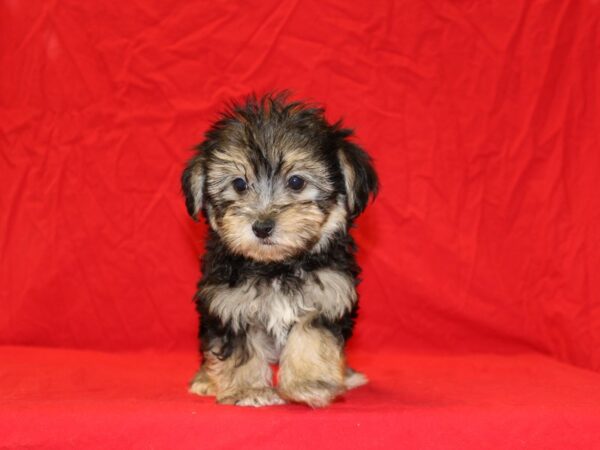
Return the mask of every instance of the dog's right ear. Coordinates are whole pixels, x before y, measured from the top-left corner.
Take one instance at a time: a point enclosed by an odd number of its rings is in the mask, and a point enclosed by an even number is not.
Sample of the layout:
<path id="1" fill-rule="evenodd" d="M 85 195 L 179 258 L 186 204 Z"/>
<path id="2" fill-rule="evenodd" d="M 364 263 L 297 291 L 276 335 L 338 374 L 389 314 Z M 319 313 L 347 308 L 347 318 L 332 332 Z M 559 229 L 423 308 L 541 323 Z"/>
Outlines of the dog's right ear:
<path id="1" fill-rule="evenodd" d="M 203 204 L 203 196 L 205 181 L 204 157 L 200 154 L 191 159 L 184 170 L 181 178 L 182 190 L 184 194 L 187 210 L 191 217 L 197 221 L 199 212 L 202 210 Z"/>
<path id="2" fill-rule="evenodd" d="M 376 197 L 379 187 L 378 178 L 371 159 L 369 155 L 357 145 L 344 138 L 342 141 L 338 151 L 338 157 L 341 170 L 344 180 L 348 210 L 351 218 L 355 218 L 362 213 L 367 206 L 369 199 Z"/>

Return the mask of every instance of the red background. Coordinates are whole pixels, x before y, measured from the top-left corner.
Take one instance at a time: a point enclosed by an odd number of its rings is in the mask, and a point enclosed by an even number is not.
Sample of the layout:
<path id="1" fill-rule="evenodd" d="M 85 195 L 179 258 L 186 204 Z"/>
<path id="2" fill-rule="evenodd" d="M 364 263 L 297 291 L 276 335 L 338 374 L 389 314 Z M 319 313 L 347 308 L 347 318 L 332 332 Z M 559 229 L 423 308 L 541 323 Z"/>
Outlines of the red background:
<path id="1" fill-rule="evenodd" d="M 440 445 L 498 442 L 559 444 L 567 429 L 588 442 L 600 442 L 600 351 L 600 154 L 597 127 L 600 122 L 600 4 L 595 0 L 568 1 L 350 2 L 47 1 L 4 0 L 0 7 L 0 344 L 5 344 L 2 383 L 7 444 L 60 445 L 67 436 L 74 445 L 91 445 L 115 435 L 115 442 L 169 444 L 175 431 L 188 437 L 180 445 L 201 442 L 227 446 L 226 433 L 209 433 L 186 415 L 191 407 L 216 427 L 238 420 L 241 439 L 255 438 L 264 445 L 280 431 L 276 422 L 313 426 L 318 443 L 338 443 Z M 197 320 L 192 303 L 204 230 L 186 215 L 178 176 L 193 147 L 226 101 L 248 93 L 290 88 L 296 96 L 324 103 L 331 120 L 343 117 L 375 160 L 382 184 L 381 194 L 360 220 L 356 232 L 363 270 L 361 317 L 350 353 L 374 381 L 327 411 L 313 413 L 294 405 L 260 412 L 212 406 L 212 400 L 187 397 L 183 386 L 194 369 Z M 125 415 L 114 434 L 93 434 L 111 425 L 116 410 Z M 322 422 L 325 417 L 342 427 L 338 437 Z M 398 435 L 406 419 L 416 431 Z M 43 415 L 36 435 L 27 428 Z M 478 424 L 467 432 L 459 427 L 464 421 Z M 256 431 L 267 417 L 272 428 Z M 173 402 L 173 411 L 156 399 Z M 80 411 L 75 422 L 66 412 Z"/>

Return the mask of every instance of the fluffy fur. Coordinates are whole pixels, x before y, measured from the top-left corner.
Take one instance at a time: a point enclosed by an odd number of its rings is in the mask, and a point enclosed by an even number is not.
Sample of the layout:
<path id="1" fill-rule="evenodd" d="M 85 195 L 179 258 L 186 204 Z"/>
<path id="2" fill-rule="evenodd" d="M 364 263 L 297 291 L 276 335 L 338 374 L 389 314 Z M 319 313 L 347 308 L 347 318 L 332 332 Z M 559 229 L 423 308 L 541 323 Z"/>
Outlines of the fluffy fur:
<path id="1" fill-rule="evenodd" d="M 305 403 L 314 407 L 325 406 L 345 390 L 366 383 L 366 378 L 345 365 L 343 348 L 352 333 L 358 306 L 356 291 L 359 271 L 354 255 L 356 248 L 349 231 L 354 221 L 377 191 L 378 181 L 370 157 L 351 140 L 352 131 L 326 121 L 321 108 L 288 100 L 285 94 L 248 98 L 244 103 L 232 105 L 212 127 L 183 172 L 182 185 L 188 211 L 192 217 L 204 216 L 210 228 L 202 261 L 202 277 L 195 300 L 200 317 L 200 337 L 203 362 L 190 387 L 190 392 L 200 395 L 215 395 L 218 402 L 246 406 L 261 406 L 282 403 L 286 400 Z M 270 366 L 279 362 L 279 385 L 274 388 Z"/>

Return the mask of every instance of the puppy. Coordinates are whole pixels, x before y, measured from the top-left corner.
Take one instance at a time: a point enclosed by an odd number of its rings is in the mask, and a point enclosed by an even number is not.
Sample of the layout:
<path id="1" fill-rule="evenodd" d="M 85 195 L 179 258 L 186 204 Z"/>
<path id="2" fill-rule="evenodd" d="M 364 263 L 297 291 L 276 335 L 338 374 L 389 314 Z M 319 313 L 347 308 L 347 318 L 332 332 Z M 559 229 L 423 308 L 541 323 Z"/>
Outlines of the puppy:
<path id="1" fill-rule="evenodd" d="M 341 123 L 328 124 L 320 107 L 289 101 L 285 93 L 251 98 L 240 104 L 233 104 L 209 130 L 182 174 L 182 186 L 189 214 L 196 219 L 201 212 L 210 227 L 201 266 L 202 275 L 195 301 L 200 316 L 201 366 L 190 385 L 190 393 L 215 396 L 218 403 L 251 406 L 276 405 L 288 401 L 305 403 L 313 407 L 324 407 L 347 389 L 366 383 L 366 378 L 345 365 L 344 344 L 351 336 L 357 312 L 358 300 L 356 291 L 359 269 L 355 260 L 355 244 L 349 232 L 354 220 L 365 208 L 378 189 L 378 180 L 370 157 L 351 140 L 352 131 L 341 127 Z M 270 364 L 279 363 L 278 386 L 274 387 Z"/>

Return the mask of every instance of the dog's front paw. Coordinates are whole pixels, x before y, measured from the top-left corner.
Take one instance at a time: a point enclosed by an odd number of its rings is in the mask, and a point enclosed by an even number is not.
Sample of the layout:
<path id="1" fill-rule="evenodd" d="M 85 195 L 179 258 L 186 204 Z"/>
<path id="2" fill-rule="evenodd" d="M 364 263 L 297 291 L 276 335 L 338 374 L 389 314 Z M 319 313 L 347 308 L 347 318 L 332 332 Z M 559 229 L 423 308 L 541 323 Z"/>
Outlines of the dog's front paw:
<path id="1" fill-rule="evenodd" d="M 217 402 L 221 404 L 227 404 L 239 406 L 244 406 L 259 407 L 273 405 L 281 405 L 286 403 L 273 388 L 253 388 L 251 389 L 244 389 L 229 395 L 217 397 Z"/>
<path id="2" fill-rule="evenodd" d="M 280 392 L 283 397 L 292 401 L 306 404 L 314 408 L 324 407 L 331 403 L 335 398 L 346 390 L 344 386 L 334 383 L 317 380 L 312 381 L 303 381 L 280 387 Z"/>

